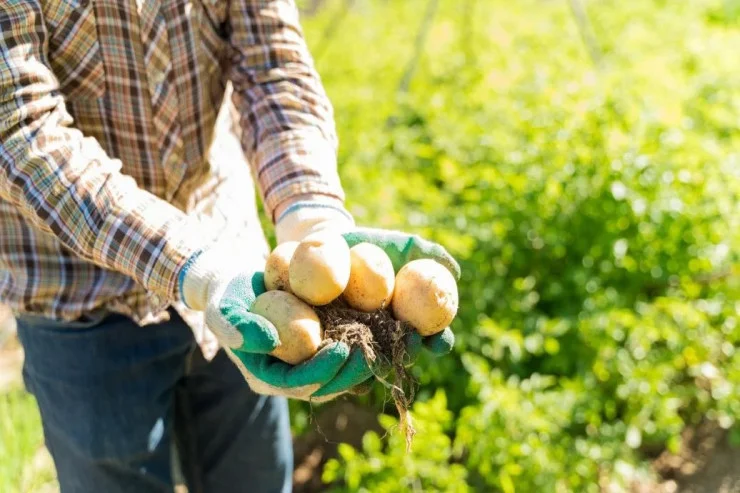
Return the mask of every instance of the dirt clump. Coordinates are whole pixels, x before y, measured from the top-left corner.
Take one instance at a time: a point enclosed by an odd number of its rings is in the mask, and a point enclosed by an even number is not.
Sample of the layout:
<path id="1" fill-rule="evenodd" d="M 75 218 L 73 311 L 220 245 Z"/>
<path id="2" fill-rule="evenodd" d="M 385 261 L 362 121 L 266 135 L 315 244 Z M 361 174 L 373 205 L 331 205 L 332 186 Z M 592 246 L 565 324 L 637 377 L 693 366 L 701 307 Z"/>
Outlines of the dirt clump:
<path id="1" fill-rule="evenodd" d="M 370 313 L 354 310 L 341 299 L 324 306 L 315 308 L 324 329 L 324 340 L 344 342 L 349 346 L 361 350 L 366 360 L 370 364 L 376 378 L 390 390 L 390 394 L 399 413 L 401 432 L 405 434 L 407 449 L 410 449 L 415 431 L 409 410 L 414 398 L 416 382 L 405 366 L 410 363 L 411 357 L 407 350 L 407 337 L 414 331 L 408 324 L 395 320 L 388 309 L 381 309 Z"/>

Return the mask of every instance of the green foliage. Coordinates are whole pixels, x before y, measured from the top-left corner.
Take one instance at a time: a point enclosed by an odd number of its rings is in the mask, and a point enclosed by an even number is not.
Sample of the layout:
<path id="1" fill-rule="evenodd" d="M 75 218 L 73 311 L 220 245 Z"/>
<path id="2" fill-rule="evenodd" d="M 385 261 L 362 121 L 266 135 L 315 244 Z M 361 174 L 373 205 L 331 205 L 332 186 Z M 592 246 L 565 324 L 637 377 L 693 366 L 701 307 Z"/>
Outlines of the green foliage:
<path id="1" fill-rule="evenodd" d="M 737 115 L 740 110 L 740 76 L 731 49 L 740 42 L 735 2 L 700 0 L 689 2 L 587 2 L 587 11 L 600 59 L 590 60 L 568 2 L 521 1 L 441 2 L 408 94 L 397 94 L 426 1 L 359 1 L 334 31 L 327 28 L 340 4 L 329 2 L 328 12 L 305 21 L 310 42 L 323 47 L 316 60 L 335 107 L 341 143 L 340 168 L 350 208 L 361 224 L 416 231 L 444 244 L 462 262 L 461 309 L 454 327 L 458 340 L 455 356 L 417 363 L 421 402 L 431 398 L 435 388 L 443 389 L 451 424 L 441 429 L 453 440 L 451 450 L 434 456 L 422 444 L 407 458 L 394 434 L 386 442 L 370 436 L 361 451 L 342 450 L 342 458 L 326 467 L 326 480 L 343 479 L 347 489 L 409 485 L 414 470 L 427 489 L 442 488 L 448 474 L 476 491 L 595 491 L 609 483 L 616 488 L 648 472 L 645 452 L 678 447 L 680 430 L 707 417 L 730 429 L 740 417 L 740 371 L 738 315 L 740 231 L 740 160 Z M 367 403 L 382 408 L 382 388 Z M 430 462 L 437 464 L 428 477 L 422 473 Z M 450 471 L 462 463 L 468 476 Z M 437 440 L 441 431 L 431 431 L 428 440 Z"/>
<path id="2" fill-rule="evenodd" d="M 47 488 L 54 483 L 54 471 L 52 465 L 38 461 L 45 456 L 39 454 L 43 444 L 42 429 L 38 409 L 34 398 L 20 389 L 11 389 L 0 394 L 0 491 L 7 492 L 25 491 L 32 492 Z"/>
<path id="3" fill-rule="evenodd" d="M 633 452 L 620 440 L 624 430 L 604 427 L 599 438 L 589 436 L 580 430 L 574 419 L 590 402 L 590 396 L 578 382 L 557 381 L 553 377 L 534 374 L 528 379 L 521 380 L 514 375 L 505 380 L 500 371 L 492 371 L 484 359 L 466 354 L 464 363 L 473 376 L 480 403 L 464 408 L 459 416 L 456 441 L 458 453 L 467 452 L 466 465 L 479 474 L 475 490 L 486 491 L 496 488 L 506 492 L 518 490 L 523 491 L 600 491 L 597 481 L 600 475 L 608 475 L 612 485 L 623 485 L 635 477 L 635 470 L 624 466 L 633 460 Z"/>
<path id="4" fill-rule="evenodd" d="M 342 443 L 339 448 L 340 460 L 331 459 L 324 468 L 323 480 L 330 483 L 341 479 L 349 490 L 356 492 L 389 493 L 400 491 L 435 491 L 455 493 L 466 493 L 470 490 L 465 481 L 467 473 L 465 467 L 460 464 L 450 464 L 440 469 L 439 464 L 448 462 L 452 456 L 452 445 L 448 434 L 453 423 L 453 415 L 447 408 L 446 398 L 442 391 L 438 391 L 429 401 L 416 403 L 413 407 L 414 425 L 417 429 L 418 439 L 413 443 L 413 454 L 406 454 L 404 435 L 397 431 L 399 420 L 387 415 L 380 416 L 380 422 L 388 438 L 387 443 L 375 432 L 365 433 L 361 453 Z"/>
<path id="5" fill-rule="evenodd" d="M 527 472 L 516 479 L 524 492 L 544 487 L 548 491 L 599 491 L 597 479 L 607 477 L 611 483 L 624 486 L 636 477 L 635 467 L 644 467 L 634 449 L 668 448 L 678 452 L 680 433 L 687 422 L 696 424 L 704 415 L 728 428 L 738 416 L 738 394 L 740 379 L 726 372 L 736 372 L 739 367 L 734 347 L 738 342 L 738 331 L 713 329 L 710 317 L 690 304 L 661 297 L 650 304 L 639 303 L 634 310 L 617 309 L 582 318 L 574 329 L 583 343 L 579 359 L 584 368 L 573 377 L 544 376 L 535 373 L 523 380 L 513 375 L 507 379 L 484 358 L 471 354 L 463 355 L 463 363 L 472 377 L 471 389 L 479 401 L 463 409 L 458 420 L 456 446 L 469 454 L 467 464 L 477 470 L 489 486 L 501 486 L 501 478 L 491 474 L 497 470 L 499 475 L 513 465 Z"/>

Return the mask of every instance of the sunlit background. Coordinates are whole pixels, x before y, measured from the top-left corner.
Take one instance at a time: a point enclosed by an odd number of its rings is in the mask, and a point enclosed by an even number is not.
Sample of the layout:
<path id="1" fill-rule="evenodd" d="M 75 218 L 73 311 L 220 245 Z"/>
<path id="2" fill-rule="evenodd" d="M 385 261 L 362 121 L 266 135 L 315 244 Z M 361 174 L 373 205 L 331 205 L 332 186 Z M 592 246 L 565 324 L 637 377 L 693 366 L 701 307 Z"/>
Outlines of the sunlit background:
<path id="1" fill-rule="evenodd" d="M 392 402 L 380 383 L 370 395 L 320 407 L 293 404 L 296 457 L 296 491 L 609 492 L 739 491 L 740 484 L 740 366 L 738 313 L 740 225 L 740 0 L 309 0 L 301 2 L 306 34 L 335 110 L 340 139 L 340 169 L 350 209 L 360 224 L 416 231 L 445 245 L 460 260 L 463 272 L 455 354 L 435 360 L 424 356 L 413 369 L 420 386 L 413 412 L 417 433 L 411 453 L 406 453 Z M 19 379 L 5 379 L 0 394 L 0 491 L 55 491 L 52 466 L 43 451 L 40 425 L 33 400 L 21 390 Z M 9 338 L 2 353 L 4 371 L 17 373 L 17 345 Z"/>

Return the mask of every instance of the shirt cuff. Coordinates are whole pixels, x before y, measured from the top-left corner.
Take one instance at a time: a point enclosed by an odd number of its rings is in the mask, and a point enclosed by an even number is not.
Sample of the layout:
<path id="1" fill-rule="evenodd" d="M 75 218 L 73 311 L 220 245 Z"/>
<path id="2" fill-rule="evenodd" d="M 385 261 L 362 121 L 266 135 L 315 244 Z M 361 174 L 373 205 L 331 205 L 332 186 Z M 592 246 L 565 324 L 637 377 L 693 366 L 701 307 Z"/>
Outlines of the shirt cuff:
<path id="1" fill-rule="evenodd" d="M 313 194 L 323 196 L 343 207 L 344 195 L 337 170 L 336 151 L 335 146 L 319 132 L 305 132 L 281 134 L 277 137 L 261 143 L 256 156 L 257 167 L 256 174 L 262 192 L 266 213 L 275 222 L 275 210 L 281 203 L 295 198 L 300 195 Z"/>
<path id="2" fill-rule="evenodd" d="M 150 194 L 143 193 L 132 186 L 120 190 L 117 205 L 128 213 L 118 221 L 111 221 L 109 226 L 99 232 L 95 247 L 96 255 L 121 272 L 125 273 L 138 281 L 151 293 L 170 302 L 179 299 L 178 278 L 181 269 L 195 253 L 209 246 L 218 239 L 219 230 L 206 221 L 187 215 L 170 204 Z"/>

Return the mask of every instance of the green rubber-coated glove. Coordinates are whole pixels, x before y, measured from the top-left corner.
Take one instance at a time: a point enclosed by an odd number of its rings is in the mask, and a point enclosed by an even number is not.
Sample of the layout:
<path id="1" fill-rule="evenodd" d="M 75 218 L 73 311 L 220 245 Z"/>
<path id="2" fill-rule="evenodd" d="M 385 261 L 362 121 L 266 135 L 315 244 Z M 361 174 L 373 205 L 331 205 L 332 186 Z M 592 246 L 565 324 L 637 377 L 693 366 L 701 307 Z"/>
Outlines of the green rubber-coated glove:
<path id="1" fill-rule="evenodd" d="M 419 236 L 396 231 L 368 228 L 356 228 L 342 234 L 350 248 L 360 243 L 367 242 L 375 245 L 383 249 L 390 259 L 396 273 L 406 264 L 414 260 L 423 259 L 432 259 L 443 265 L 452 273 L 456 280 L 460 280 L 460 267 L 453 257 L 440 245 L 426 240 Z"/>
<path id="2" fill-rule="evenodd" d="M 419 236 L 396 231 L 355 227 L 353 218 L 337 200 L 313 200 L 311 201 L 296 201 L 284 210 L 276 222 L 276 233 L 279 243 L 287 241 L 299 241 L 308 235 L 320 231 L 336 231 L 341 233 L 350 247 L 363 242 L 371 243 L 381 248 L 390 258 L 396 273 L 407 263 L 413 260 L 428 258 L 435 260 L 448 268 L 457 281 L 460 277 L 460 267 L 451 255 L 440 245 L 424 239 Z M 453 349 L 455 338 L 453 332 L 447 328 L 439 333 L 428 337 L 423 337 L 413 331 L 407 338 L 408 364 L 413 364 L 422 349 L 426 349 L 436 356 L 446 355 Z M 359 350 L 353 350 L 346 368 L 354 370 L 337 377 L 334 382 L 324 387 L 321 392 L 332 392 L 333 386 L 344 387 L 352 383 L 360 383 L 376 374 L 383 375 L 389 372 L 387 368 L 371 368 Z"/>
<path id="3" fill-rule="evenodd" d="M 390 259 L 396 273 L 407 263 L 414 260 L 427 258 L 432 259 L 445 266 L 452 273 L 456 280 L 460 280 L 460 267 L 453 257 L 440 245 L 424 239 L 417 235 L 411 235 L 406 233 L 388 230 L 365 228 L 357 228 L 342 234 L 350 247 L 365 242 L 373 244 L 383 249 Z M 426 337 L 420 337 L 415 331 L 407 339 L 407 350 L 413 362 L 418 355 L 422 347 L 428 350 L 436 356 L 448 354 L 453 349 L 455 338 L 453 333 L 448 327 L 437 334 Z"/>
<path id="4" fill-rule="evenodd" d="M 269 355 L 280 343 L 278 333 L 273 324 L 263 317 L 249 312 L 255 299 L 266 290 L 262 271 L 244 264 L 243 255 L 237 256 L 222 248 L 213 248 L 193 256 L 185 265 L 179 275 L 180 297 L 190 308 L 205 312 L 205 323 L 218 339 L 227 354 L 240 370 L 252 389 L 259 394 L 276 395 L 321 402 L 332 399 L 367 378 L 360 368 L 353 364 L 349 347 L 343 343 L 333 343 L 324 347 L 312 358 L 297 365 L 291 365 Z"/>

